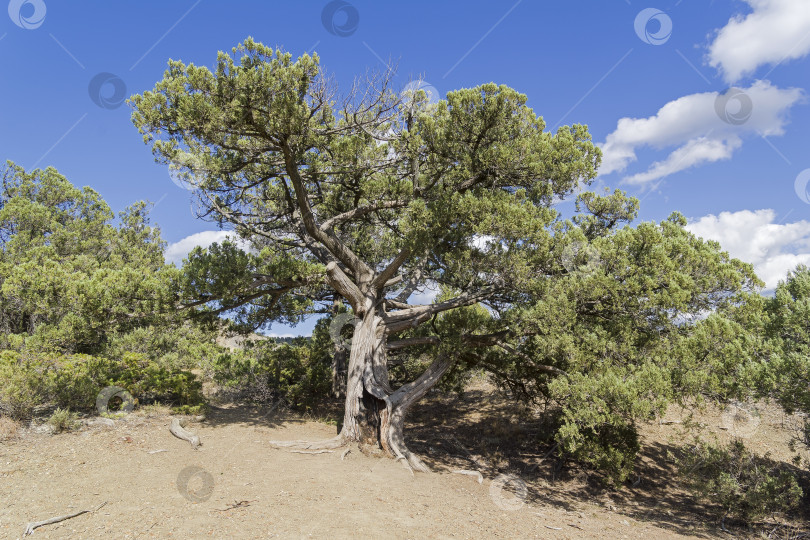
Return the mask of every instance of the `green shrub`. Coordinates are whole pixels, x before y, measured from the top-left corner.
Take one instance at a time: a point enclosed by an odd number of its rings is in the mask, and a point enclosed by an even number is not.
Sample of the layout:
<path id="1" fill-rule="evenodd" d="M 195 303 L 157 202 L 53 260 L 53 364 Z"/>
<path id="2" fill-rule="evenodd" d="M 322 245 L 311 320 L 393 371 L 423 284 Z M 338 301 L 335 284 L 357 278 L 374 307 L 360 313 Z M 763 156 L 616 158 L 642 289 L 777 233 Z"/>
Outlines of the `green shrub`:
<path id="1" fill-rule="evenodd" d="M 175 406 L 198 407 L 204 403 L 201 384 L 192 373 L 174 368 L 163 366 L 141 354 L 127 353 L 120 360 L 86 355 L 66 355 L 22 353 L 14 351 L 1 351 L 0 356 L 0 410 L 14 418 L 29 418 L 38 406 L 49 405 L 76 410 L 90 410 L 94 408 L 97 394 L 106 386 L 121 386 L 131 393 L 137 402 L 164 402 Z"/>
<path id="2" fill-rule="evenodd" d="M 730 517 L 742 520 L 748 524 L 775 513 L 786 513 L 797 507 L 803 495 L 795 477 L 783 464 L 773 461 L 768 454 L 759 456 L 749 451 L 740 440 L 723 447 L 699 441 L 690 447 L 685 448 L 675 460 L 681 477 L 685 479 L 688 486 L 696 497 L 716 503 L 721 507 L 723 518 Z"/>
<path id="3" fill-rule="evenodd" d="M 46 373 L 44 367 L 20 357 L 19 353 L 11 351 L 1 351 L 0 356 L 0 411 L 17 420 L 29 419 L 37 407 L 42 405 L 45 397 L 42 391 L 46 386 Z"/>
<path id="4" fill-rule="evenodd" d="M 249 399 L 261 402 L 283 399 L 296 409 L 311 410 L 328 396 L 331 389 L 331 367 L 329 358 L 316 353 L 306 339 L 296 339 L 292 344 L 287 343 L 281 344 L 270 341 L 258 343 L 248 349 L 220 355 L 215 364 L 214 380 L 221 385 L 245 393 Z"/>
<path id="5" fill-rule="evenodd" d="M 172 413 L 176 414 L 185 415 L 198 415 L 206 413 L 209 409 L 207 403 L 201 403 L 197 405 L 184 405 L 176 406 L 171 408 Z"/>
<path id="6" fill-rule="evenodd" d="M 558 428 L 556 438 L 565 454 L 579 463 L 597 471 L 605 484 L 617 487 L 626 480 L 632 471 L 640 448 L 639 435 L 634 425 L 619 423 L 604 423 L 600 425 L 582 426 L 572 422 L 565 422 Z"/>
<path id="7" fill-rule="evenodd" d="M 28 363 L 36 365 L 45 371 L 46 376 L 45 383 L 41 391 L 46 402 L 75 410 L 86 410 L 94 406 L 98 393 L 106 386 L 113 385 L 107 382 L 116 375 L 118 367 L 113 360 L 86 355 L 39 355 L 28 359 Z"/>
<path id="8" fill-rule="evenodd" d="M 48 419 L 48 423 L 53 427 L 55 432 L 58 433 L 64 431 L 71 431 L 78 428 L 80 424 L 78 421 L 78 415 L 68 409 L 57 408 Z"/>
<path id="9" fill-rule="evenodd" d="M 125 353 L 119 365 L 117 377 L 109 384 L 124 387 L 142 402 L 163 402 L 178 406 L 194 406 L 201 405 L 204 401 L 201 382 L 190 372 L 175 368 L 170 368 L 148 358 L 144 354 Z"/>
<path id="10" fill-rule="evenodd" d="M 639 366 L 616 366 L 602 365 L 591 373 L 570 374 L 566 377 L 557 377 L 548 384 L 548 395 L 561 405 L 555 438 L 564 454 L 585 465 L 598 471 L 605 483 L 617 486 L 626 481 L 632 472 L 641 447 L 637 427 L 638 419 L 650 419 L 665 412 L 669 393 L 665 373 L 652 359 Z"/>

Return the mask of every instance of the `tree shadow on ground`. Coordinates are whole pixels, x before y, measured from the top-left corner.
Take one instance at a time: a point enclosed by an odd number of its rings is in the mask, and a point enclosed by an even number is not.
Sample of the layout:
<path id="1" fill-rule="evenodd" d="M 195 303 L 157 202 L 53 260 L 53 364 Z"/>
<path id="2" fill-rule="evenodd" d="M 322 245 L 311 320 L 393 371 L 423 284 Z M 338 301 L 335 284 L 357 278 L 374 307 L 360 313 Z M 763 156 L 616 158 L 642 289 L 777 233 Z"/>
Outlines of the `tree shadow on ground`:
<path id="1" fill-rule="evenodd" d="M 487 483 L 502 475 L 520 480 L 526 487 L 525 501 L 535 505 L 548 505 L 584 516 L 588 504 L 600 507 L 602 512 L 611 512 L 676 533 L 708 538 L 723 534 L 718 506 L 698 501 L 684 488 L 669 457 L 678 447 L 661 440 L 645 440 L 633 478 L 620 488 L 606 487 L 598 474 L 559 457 L 553 438 L 553 425 L 526 413 L 526 409 L 497 390 L 488 387 L 467 389 L 462 394 L 433 392 L 414 407 L 406 422 L 406 440 L 410 449 L 419 454 L 433 471 L 475 470 L 480 472 Z M 331 400 L 316 411 L 303 414 L 284 402 L 253 404 L 223 400 L 210 407 L 204 423 L 211 426 L 241 424 L 257 427 L 276 428 L 286 425 L 337 419 L 342 417 L 342 400 Z M 800 514 L 792 517 L 797 522 L 810 522 L 810 473 L 791 466 L 792 471 L 801 481 L 805 496 Z M 744 524 L 726 521 L 724 526 L 738 536 L 752 534 Z M 778 529 L 778 523 L 760 524 L 759 530 L 773 531 Z M 802 531 L 794 532 L 768 538 L 799 538 Z M 516 494 L 514 482 L 509 482 L 503 488 Z M 336 422 L 335 435 L 340 430 Z"/>
<path id="2" fill-rule="evenodd" d="M 669 457 L 677 448 L 665 442 L 653 440 L 645 441 L 633 478 L 619 489 L 607 487 L 599 476 L 559 457 L 556 447 L 551 439 L 552 426 L 528 415 L 512 400 L 492 389 L 474 389 L 458 394 L 434 394 L 416 406 L 409 417 L 406 439 L 410 449 L 420 454 L 428 465 L 435 471 L 478 470 L 488 482 L 503 474 L 520 479 L 526 486 L 526 502 L 557 507 L 570 512 L 582 511 L 584 503 L 591 503 L 609 511 L 677 533 L 708 538 L 722 534 L 719 508 L 715 505 L 699 502 L 684 488 Z M 806 472 L 791 466 L 795 475 L 801 478 L 806 495 L 800 515 L 790 517 L 807 523 L 810 489 Z M 726 520 L 725 527 L 735 534 L 750 534 L 746 526 Z M 772 522 L 767 529 L 772 530 L 777 524 Z"/>

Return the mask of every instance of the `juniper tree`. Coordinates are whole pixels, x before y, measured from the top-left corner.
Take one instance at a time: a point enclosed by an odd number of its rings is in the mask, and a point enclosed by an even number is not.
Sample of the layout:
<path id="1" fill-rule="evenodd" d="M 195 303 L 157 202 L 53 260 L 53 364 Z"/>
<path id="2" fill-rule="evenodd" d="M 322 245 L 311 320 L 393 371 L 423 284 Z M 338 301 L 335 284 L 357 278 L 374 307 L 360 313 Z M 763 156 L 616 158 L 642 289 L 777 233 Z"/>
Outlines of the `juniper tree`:
<path id="1" fill-rule="evenodd" d="M 636 229 L 618 229 L 636 216 L 637 201 L 619 192 L 603 195 L 584 193 L 577 198 L 580 212 L 573 221 L 563 219 L 555 205 L 595 179 L 601 155 L 584 125 L 562 126 L 552 134 L 521 93 L 493 82 L 451 92 L 434 104 L 423 91 L 394 93 L 390 73 L 365 78 L 342 95 L 320 69 L 318 55 L 297 58 L 248 39 L 229 53 L 219 53 L 214 70 L 173 60 L 154 90 L 132 97 L 133 120 L 158 161 L 180 169 L 193 187 L 200 215 L 236 232 L 252 246 L 246 251 L 231 243 L 192 253 L 187 262 L 182 302 L 210 314 L 226 312 L 253 328 L 279 320 L 294 322 L 313 312 L 329 310 L 335 296 L 345 300 L 357 320 L 351 342 L 342 427 L 337 438 L 320 444 L 333 447 L 351 440 L 374 444 L 418 470 L 427 468 L 405 445 L 403 430 L 406 412 L 447 373 L 482 365 L 530 400 L 559 388 L 588 410 L 569 412 L 571 429 L 560 431 L 575 448 L 587 448 L 576 435 L 611 419 L 589 406 L 588 387 L 605 394 L 611 383 L 634 377 L 633 368 L 657 336 L 684 333 L 672 322 L 675 315 L 717 309 L 757 283 L 752 270 L 684 231 L 682 217 Z M 391 387 L 390 362 L 398 353 L 430 357 L 422 372 L 397 388 Z M 633 399 L 638 402 L 662 388 L 651 368 L 641 374 Z M 629 424 L 656 408 L 634 403 L 617 412 Z M 437 288 L 439 296 L 430 304 L 410 304 L 415 292 Z M 602 317 L 609 331 L 597 328 Z M 604 250 L 604 262 L 592 255 Z"/>

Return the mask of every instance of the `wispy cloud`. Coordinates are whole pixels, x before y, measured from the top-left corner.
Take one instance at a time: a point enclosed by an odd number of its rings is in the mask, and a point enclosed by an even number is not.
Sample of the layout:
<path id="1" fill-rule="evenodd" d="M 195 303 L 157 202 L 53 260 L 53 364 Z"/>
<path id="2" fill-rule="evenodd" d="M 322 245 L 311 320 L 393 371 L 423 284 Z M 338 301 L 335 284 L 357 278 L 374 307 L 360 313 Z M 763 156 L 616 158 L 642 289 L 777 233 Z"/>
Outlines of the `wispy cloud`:
<path id="1" fill-rule="evenodd" d="M 636 150 L 645 147 L 660 149 L 673 148 L 665 159 L 652 164 L 644 171 L 625 177 L 626 182 L 637 184 L 647 183 L 697 165 L 730 158 L 734 151 L 741 147 L 743 138 L 750 135 L 765 136 L 783 135 L 788 112 L 792 106 L 801 101 L 804 95 L 802 90 L 797 88 L 781 89 L 766 81 L 756 81 L 747 88 L 738 89 L 739 93 L 725 101 L 727 96 L 716 91 L 691 94 L 666 103 L 655 115 L 644 118 L 620 118 L 616 128 L 600 145 L 604 155 L 600 174 L 625 171 L 629 165 L 637 159 Z"/>

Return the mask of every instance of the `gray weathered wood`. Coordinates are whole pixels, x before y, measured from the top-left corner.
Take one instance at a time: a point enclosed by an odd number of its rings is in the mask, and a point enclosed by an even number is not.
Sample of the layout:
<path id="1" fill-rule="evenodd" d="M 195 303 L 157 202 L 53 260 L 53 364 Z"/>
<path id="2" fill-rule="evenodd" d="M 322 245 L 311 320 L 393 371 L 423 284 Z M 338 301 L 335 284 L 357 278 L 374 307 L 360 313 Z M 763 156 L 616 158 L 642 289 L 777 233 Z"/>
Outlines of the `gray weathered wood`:
<path id="1" fill-rule="evenodd" d="M 185 430 L 181 425 L 180 420 L 176 418 L 172 418 L 170 429 L 170 432 L 176 437 L 189 442 L 194 449 L 197 450 L 201 444 L 200 438 L 197 435 Z"/>

